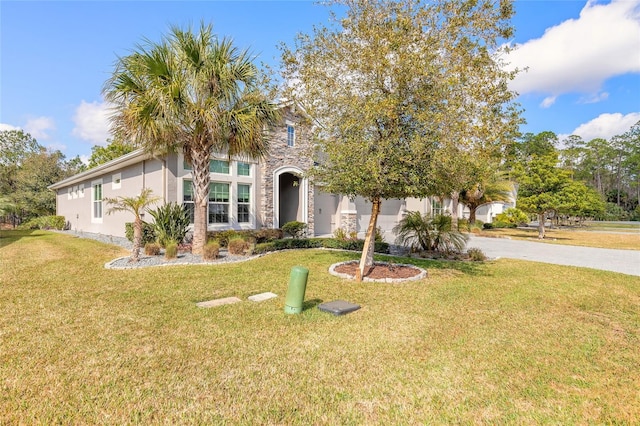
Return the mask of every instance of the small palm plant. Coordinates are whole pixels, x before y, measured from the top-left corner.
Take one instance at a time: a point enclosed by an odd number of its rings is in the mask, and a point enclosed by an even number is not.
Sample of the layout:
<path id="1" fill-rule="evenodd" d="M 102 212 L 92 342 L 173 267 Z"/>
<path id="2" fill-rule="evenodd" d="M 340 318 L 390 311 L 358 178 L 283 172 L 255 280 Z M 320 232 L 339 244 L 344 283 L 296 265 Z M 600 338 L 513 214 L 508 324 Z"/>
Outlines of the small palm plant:
<path id="1" fill-rule="evenodd" d="M 409 212 L 393 229 L 396 236 L 396 243 L 409 247 L 413 250 L 420 249 L 426 251 L 431 251 L 447 253 L 456 252 L 460 252 L 464 249 L 468 237 L 452 227 L 451 217 L 443 215 L 432 217 L 428 214 L 422 215 L 418 211 Z"/>
<path id="2" fill-rule="evenodd" d="M 451 216 L 443 215 L 438 215 L 433 218 L 431 225 L 432 247 L 434 251 L 445 253 L 461 253 L 465 247 L 468 237 L 467 235 L 462 233 L 458 230 L 453 228 Z"/>
<path id="3" fill-rule="evenodd" d="M 152 190 L 144 187 L 140 194 L 134 197 L 128 197 L 106 198 L 105 200 L 111 207 L 107 210 L 107 214 L 119 211 L 132 212 L 135 217 L 133 225 L 134 229 L 133 247 L 130 261 L 135 262 L 139 261 L 140 251 L 142 244 L 142 227 L 143 229 L 142 213 L 151 205 L 157 202 L 160 198 L 152 195 Z"/>
<path id="4" fill-rule="evenodd" d="M 393 231 L 396 235 L 396 243 L 409 247 L 413 250 L 421 249 L 422 250 L 430 250 L 432 245 L 430 231 L 430 217 L 427 215 L 422 216 L 419 211 L 410 211 L 393 229 Z"/>

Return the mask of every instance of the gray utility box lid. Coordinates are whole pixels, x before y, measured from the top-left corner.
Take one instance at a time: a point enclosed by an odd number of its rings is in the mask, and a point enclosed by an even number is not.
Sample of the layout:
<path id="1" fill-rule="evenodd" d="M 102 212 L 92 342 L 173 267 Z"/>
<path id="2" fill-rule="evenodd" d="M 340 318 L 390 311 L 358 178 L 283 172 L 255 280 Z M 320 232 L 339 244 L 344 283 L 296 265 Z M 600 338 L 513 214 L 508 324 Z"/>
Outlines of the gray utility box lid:
<path id="1" fill-rule="evenodd" d="M 341 300 L 332 301 L 320 304 L 318 307 L 321 311 L 330 313 L 334 315 L 343 315 L 360 309 L 360 305 L 358 305 L 345 301 Z"/>

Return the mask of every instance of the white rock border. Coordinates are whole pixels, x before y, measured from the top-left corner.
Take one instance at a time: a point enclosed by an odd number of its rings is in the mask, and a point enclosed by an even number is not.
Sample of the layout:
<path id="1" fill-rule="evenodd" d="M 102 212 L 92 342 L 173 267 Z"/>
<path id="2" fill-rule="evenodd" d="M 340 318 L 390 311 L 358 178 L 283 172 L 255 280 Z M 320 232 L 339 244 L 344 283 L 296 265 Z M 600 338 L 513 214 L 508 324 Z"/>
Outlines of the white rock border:
<path id="1" fill-rule="evenodd" d="M 374 282 L 397 283 L 420 280 L 426 278 L 427 274 L 426 270 L 415 265 L 409 264 L 405 264 L 393 263 L 394 266 L 410 267 L 421 272 L 418 275 L 407 278 L 393 278 L 375 279 L 367 277 L 362 278 L 364 282 Z M 355 279 L 352 275 L 336 272 L 335 269 L 342 265 L 354 263 L 358 263 L 358 261 L 351 260 L 332 264 L 329 268 L 329 274 L 345 279 L 349 279 L 351 280 Z M 375 261 L 374 264 L 385 265 L 389 265 L 390 262 Z"/>

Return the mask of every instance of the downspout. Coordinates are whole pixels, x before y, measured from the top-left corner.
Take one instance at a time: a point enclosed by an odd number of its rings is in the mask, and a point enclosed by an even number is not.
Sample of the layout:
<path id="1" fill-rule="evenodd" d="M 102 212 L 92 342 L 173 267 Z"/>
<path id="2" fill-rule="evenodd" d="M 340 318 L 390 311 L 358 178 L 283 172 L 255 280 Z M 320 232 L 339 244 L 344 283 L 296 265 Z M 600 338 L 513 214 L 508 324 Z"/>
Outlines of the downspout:
<path id="1" fill-rule="evenodd" d="M 166 205 L 167 201 L 166 195 L 168 191 L 167 188 L 167 180 L 168 182 L 167 175 L 166 157 L 161 160 L 162 162 L 162 181 L 163 179 L 162 186 L 162 199 Z"/>

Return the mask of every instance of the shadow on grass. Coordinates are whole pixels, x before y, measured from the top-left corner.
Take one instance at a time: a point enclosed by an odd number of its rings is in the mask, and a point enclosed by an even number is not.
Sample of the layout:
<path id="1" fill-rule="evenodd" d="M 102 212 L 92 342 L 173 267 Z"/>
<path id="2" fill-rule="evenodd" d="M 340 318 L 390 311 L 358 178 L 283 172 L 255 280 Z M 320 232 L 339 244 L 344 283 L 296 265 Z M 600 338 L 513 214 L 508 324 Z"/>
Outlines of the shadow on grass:
<path id="1" fill-rule="evenodd" d="M 459 271 L 465 274 L 470 275 L 478 276 L 486 274 L 485 262 L 467 261 L 444 260 L 428 259 L 409 257 L 385 256 L 380 255 L 375 257 L 376 260 L 387 261 L 391 260 L 396 263 L 404 263 L 417 266 L 427 270 L 432 269 L 447 269 Z"/>
<path id="2" fill-rule="evenodd" d="M 30 238 L 42 236 L 41 232 L 34 235 L 35 230 L 15 230 L 0 230 L 0 248 L 5 247 L 22 239 L 32 237 Z"/>
<path id="3" fill-rule="evenodd" d="M 305 300 L 302 305 L 302 310 L 303 312 L 308 310 L 313 309 L 323 302 L 323 299 L 319 299 L 315 298 L 317 299 Z"/>
<path id="4" fill-rule="evenodd" d="M 413 257 L 388 255 L 376 253 L 374 257 L 374 261 L 392 262 L 398 264 L 403 263 L 417 266 L 427 270 L 432 269 L 446 269 L 459 271 L 468 275 L 478 276 L 487 275 L 486 262 L 462 261 L 429 259 Z M 361 252 L 343 250 L 331 250 L 337 258 L 337 261 L 359 260 Z M 326 249 L 316 249 L 317 251 L 314 256 L 323 256 Z M 324 263 L 324 260 L 319 261 Z"/>

